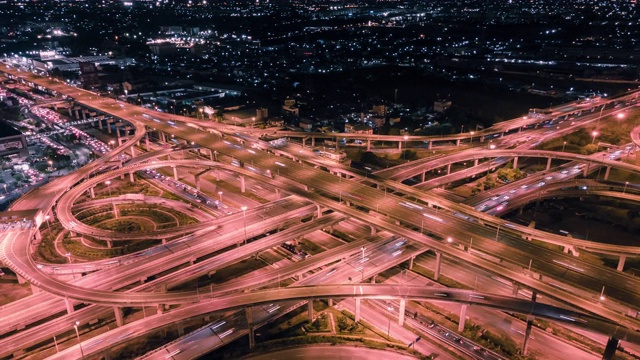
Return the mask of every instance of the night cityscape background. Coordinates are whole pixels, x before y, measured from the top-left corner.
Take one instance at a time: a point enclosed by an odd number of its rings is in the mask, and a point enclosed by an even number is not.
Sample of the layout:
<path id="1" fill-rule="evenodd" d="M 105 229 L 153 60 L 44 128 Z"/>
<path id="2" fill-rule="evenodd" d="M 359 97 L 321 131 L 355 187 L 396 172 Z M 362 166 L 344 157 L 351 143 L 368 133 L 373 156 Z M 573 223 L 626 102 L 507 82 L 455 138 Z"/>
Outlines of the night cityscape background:
<path id="1" fill-rule="evenodd" d="M 635 0 L 462 0 L 271 1 L 163 0 L 0 0 L 0 350 L 0 359 L 327 359 L 332 358 L 449 359 L 640 359 L 640 157 L 640 102 L 640 12 Z"/>

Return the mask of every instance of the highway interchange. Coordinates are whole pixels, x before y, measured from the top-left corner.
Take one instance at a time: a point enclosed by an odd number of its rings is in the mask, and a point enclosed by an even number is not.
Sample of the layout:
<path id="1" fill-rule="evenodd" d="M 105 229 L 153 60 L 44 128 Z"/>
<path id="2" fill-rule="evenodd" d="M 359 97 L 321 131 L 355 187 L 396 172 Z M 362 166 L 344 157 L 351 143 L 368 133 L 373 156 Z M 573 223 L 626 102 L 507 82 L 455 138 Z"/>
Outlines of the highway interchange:
<path id="1" fill-rule="evenodd" d="M 598 166 L 613 167 L 637 173 L 639 168 L 599 154 L 589 156 L 525 149 L 471 149 L 428 162 L 403 166 L 402 174 L 363 174 L 336 164 L 321 163 L 319 168 L 311 151 L 280 149 L 285 156 L 278 156 L 260 149 L 262 142 L 253 148 L 246 138 L 260 132 L 231 126 L 160 114 L 151 119 L 143 116 L 148 110 L 98 97 L 94 94 L 26 74 L 17 74 L 29 77 L 50 89 L 72 96 L 78 104 L 132 123 L 134 134 L 126 137 L 118 148 L 72 174 L 42 187 L 17 201 L 10 210 L 40 210 L 42 214 L 34 220 L 40 224 L 55 204 L 57 218 L 68 231 L 114 241 L 133 238 L 98 230 L 79 222 L 71 212 L 77 198 L 91 188 L 113 178 L 152 168 L 191 167 L 222 170 L 271 185 L 293 195 L 282 199 L 279 204 L 265 205 L 196 225 L 145 234 L 139 238 L 167 238 L 182 234 L 192 234 L 177 242 L 167 243 L 173 247 L 171 254 L 149 251 L 134 259 L 125 257 L 115 266 L 68 282 L 54 278 L 40 269 L 30 256 L 34 228 L 3 234 L 1 259 L 3 263 L 35 286 L 45 291 L 18 305 L 3 307 L 4 331 L 11 331 L 66 309 L 69 314 L 54 321 L 47 330 L 26 330 L 49 337 L 70 321 L 87 321 L 113 311 L 103 306 L 115 307 L 116 318 L 121 307 L 158 307 L 183 304 L 180 308 L 108 331 L 103 339 L 86 340 L 84 348 L 72 347 L 57 354 L 58 358 L 80 357 L 90 351 L 99 355 L 112 343 L 123 342 L 150 329 L 214 311 L 285 299 L 296 305 L 301 300 L 352 297 L 414 299 L 443 299 L 510 309 L 511 302 L 516 301 L 527 308 L 522 313 L 559 320 L 576 319 L 576 314 L 564 309 L 536 310 L 540 303 L 469 292 L 435 292 L 431 289 L 380 285 L 340 285 L 346 278 L 333 285 L 324 285 L 314 276 L 313 287 L 301 287 L 303 280 L 291 288 L 235 294 L 234 290 L 256 288 L 281 276 L 298 276 L 337 259 L 345 262 L 357 257 L 363 247 L 371 250 L 384 242 L 375 233 L 406 239 L 399 256 L 382 249 L 379 263 L 367 262 L 360 271 L 362 281 L 427 251 L 468 262 L 541 294 L 549 295 L 593 314 L 597 325 L 577 323 L 629 342 L 638 342 L 638 321 L 628 315 L 638 310 L 640 285 L 637 280 L 623 273 L 580 261 L 575 255 L 582 249 L 631 256 L 638 255 L 640 248 L 596 243 L 552 234 L 502 220 L 477 209 L 491 199 L 480 199 L 470 206 L 446 199 L 433 192 L 406 185 L 398 181 L 450 164 L 492 158 L 540 157 L 589 164 L 591 172 Z M 371 237 L 327 253 L 284 275 L 272 273 L 265 277 L 229 287 L 224 295 L 219 291 L 170 291 L 172 282 L 185 282 L 289 239 L 347 219 L 360 220 L 371 227 Z M 116 156 L 132 149 L 153 128 L 199 146 L 194 150 L 204 154 L 205 159 L 184 159 L 162 160 L 166 153 L 161 151 L 140 155 L 119 169 L 90 175 Z M 169 270 L 180 263 L 191 263 L 214 250 L 207 248 L 214 238 L 220 249 L 277 229 L 284 219 L 307 219 L 302 224 L 249 243 L 206 263 L 198 262 L 167 278 L 145 283 L 135 290 L 123 292 L 113 290 L 154 275 L 160 265 Z M 616 301 L 616 306 L 605 307 L 566 288 L 573 287 L 596 294 L 604 283 L 607 287 L 607 298 Z M 18 333 L 2 341 L 12 341 L 4 348 L 14 353 L 37 340 Z M 517 119 L 483 132 L 508 131 L 530 125 L 534 121 Z M 26 314 L 15 309 L 26 305 L 26 301 L 51 303 L 46 310 Z M 522 238 L 539 240 L 566 247 L 572 253 L 566 254 L 545 249 Z M 483 163 L 458 176 L 467 177 L 500 165 L 495 161 L 487 166 Z M 465 135 L 437 138 L 442 141 L 465 140 Z M 155 285 L 165 288 L 165 292 L 148 292 Z M 233 339 L 247 334 L 248 330 L 233 332 Z M 73 311 L 78 303 L 96 304 Z M 625 199 L 636 200 L 634 194 L 621 194 Z M 530 194 L 519 194 L 518 199 L 537 196 Z M 512 135 L 525 136 L 528 131 L 517 131 Z M 595 112 L 585 122 L 596 120 Z M 234 166 L 234 161 L 244 163 L 243 167 Z M 408 141 L 403 137 L 387 141 Z M 635 128 L 632 139 L 639 137 Z M 558 282 L 568 285 L 559 289 Z"/>

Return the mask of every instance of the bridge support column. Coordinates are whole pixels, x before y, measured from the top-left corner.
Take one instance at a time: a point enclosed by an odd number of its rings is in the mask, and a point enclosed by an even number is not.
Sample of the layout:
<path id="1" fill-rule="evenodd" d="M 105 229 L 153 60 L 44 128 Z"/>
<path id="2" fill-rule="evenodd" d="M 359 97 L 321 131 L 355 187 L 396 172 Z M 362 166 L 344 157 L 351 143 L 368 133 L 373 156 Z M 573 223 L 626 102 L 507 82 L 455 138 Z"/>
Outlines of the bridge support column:
<path id="1" fill-rule="evenodd" d="M 429 141 L 428 144 L 428 145 L 427 149 L 429 150 L 433 149 L 432 148 L 433 141 Z"/>
<path id="2" fill-rule="evenodd" d="M 371 283 L 374 284 L 376 283 L 377 274 L 376 274 L 372 276 L 371 279 Z"/>
<path id="3" fill-rule="evenodd" d="M 64 301 L 65 303 L 66 309 L 68 314 L 72 314 L 74 311 L 74 307 L 71 301 L 67 298 L 66 297 Z"/>
<path id="4" fill-rule="evenodd" d="M 108 248 L 112 248 L 113 244 L 114 243 L 110 240 L 107 240 L 107 244 Z"/>
<path id="5" fill-rule="evenodd" d="M 459 147 L 461 142 L 460 138 L 459 140 L 458 138 L 456 141 L 456 147 Z"/>
<path id="6" fill-rule="evenodd" d="M 26 281 L 21 275 L 17 274 L 17 276 L 18 284 L 22 284 L 26 283 Z"/>
<path id="7" fill-rule="evenodd" d="M 302 139 L 302 147 L 305 148 L 306 146 L 306 140 L 307 138 L 305 137 L 303 138 Z"/>
<path id="8" fill-rule="evenodd" d="M 315 136 L 312 136 L 311 139 L 311 146 L 314 147 L 315 147 Z"/>
<path id="9" fill-rule="evenodd" d="M 478 166 L 479 160 L 480 159 L 475 159 L 474 162 L 474 166 Z"/>
<path id="10" fill-rule="evenodd" d="M 412 256 L 410 259 L 409 266 L 409 270 L 412 270 L 414 263 L 415 256 Z"/>
<path id="11" fill-rule="evenodd" d="M 367 140 L 366 150 L 369 151 L 371 150 L 371 140 Z"/>
<path id="12" fill-rule="evenodd" d="M 317 210 L 317 218 L 321 218 L 322 216 L 322 211 L 320 205 L 316 204 Z"/>
<path id="13" fill-rule="evenodd" d="M 313 305 L 313 299 L 309 299 L 308 302 L 308 317 L 309 321 L 313 321 L 314 312 Z"/>
<path id="14" fill-rule="evenodd" d="M 512 284 L 512 295 L 513 297 L 517 297 L 518 293 L 520 288 L 518 283 L 514 282 Z"/>
<path id="15" fill-rule="evenodd" d="M 135 183 L 134 177 L 134 173 L 132 170 L 129 174 L 129 178 L 131 183 Z"/>
<path id="16" fill-rule="evenodd" d="M 608 178 L 610 174 L 611 166 L 607 166 L 605 171 L 604 178 L 605 181 L 609 179 Z"/>
<path id="17" fill-rule="evenodd" d="M 399 315 L 398 320 L 398 324 L 401 326 L 403 326 L 405 318 L 406 299 L 405 298 L 401 298 L 400 300 Z"/>
<path id="18" fill-rule="evenodd" d="M 333 305 L 333 299 L 329 298 L 331 299 L 328 299 L 328 307 L 333 307 L 334 303 Z"/>
<path id="19" fill-rule="evenodd" d="M 361 300 L 360 298 L 356 298 L 355 301 L 355 315 L 354 320 L 355 322 L 359 322 L 360 320 L 360 314 Z"/>
<path id="20" fill-rule="evenodd" d="M 179 336 L 183 336 L 184 334 L 184 324 L 182 322 L 178 322 L 177 326 L 178 334 Z"/>
<path id="21" fill-rule="evenodd" d="M 95 198 L 95 194 L 94 187 L 90 187 L 92 188 L 89 188 L 90 198 L 93 198 L 91 199 Z"/>
<path id="22" fill-rule="evenodd" d="M 42 291 L 41 289 L 36 286 L 32 283 L 30 283 L 30 287 L 32 292 L 33 295 L 34 293 L 34 295 Z"/>
<path id="23" fill-rule="evenodd" d="M 434 272 L 434 280 L 438 280 L 440 275 L 441 263 L 441 254 L 440 252 L 436 252 L 436 262 Z"/>
<path id="24" fill-rule="evenodd" d="M 163 314 L 164 310 L 164 305 L 162 304 L 158 304 L 157 307 L 157 314 L 159 315 Z"/>
<path id="25" fill-rule="evenodd" d="M 421 182 L 423 182 L 424 183 L 426 179 L 426 172 L 422 172 L 421 175 Z"/>
<path id="26" fill-rule="evenodd" d="M 249 330 L 249 348 L 252 349 L 255 347 L 255 335 L 253 323 L 253 319 L 251 307 L 246 307 L 245 309 L 245 313 L 248 326 Z"/>
<path id="27" fill-rule="evenodd" d="M 552 161 L 552 159 L 550 156 L 547 161 L 547 165 L 546 166 L 545 171 L 548 171 L 550 169 Z"/>
<path id="28" fill-rule="evenodd" d="M 113 203 L 113 206 L 114 218 L 118 219 L 116 218 L 118 218 L 118 214 L 117 207 L 115 203 Z"/>
<path id="29" fill-rule="evenodd" d="M 121 308 L 117 307 L 114 307 L 114 311 L 115 315 L 116 323 L 118 327 L 123 326 L 124 324 L 123 312 Z"/>
<path id="30" fill-rule="evenodd" d="M 518 163 L 518 157 L 515 157 L 513 163 L 513 169 L 517 169 Z"/>
<path id="31" fill-rule="evenodd" d="M 464 329 L 466 321 L 466 313 L 468 305 L 467 304 L 463 304 L 461 305 L 459 321 L 458 326 L 458 332 L 460 332 L 464 331 Z"/>
<path id="32" fill-rule="evenodd" d="M 617 271 L 623 271 L 626 259 L 626 255 L 621 255 L 619 259 L 619 261 L 617 267 Z"/>
<path id="33" fill-rule="evenodd" d="M 110 124 L 112 121 L 112 119 L 107 119 L 106 122 L 107 130 L 108 134 L 111 134 L 112 133 Z M 118 133 L 118 138 L 119 136 L 119 131 Z M 116 129 L 117 131 L 117 126 Z"/>
<path id="34" fill-rule="evenodd" d="M 522 352 L 523 355 L 526 355 L 528 350 L 528 344 L 532 328 L 534 317 L 528 315 L 527 319 L 526 326 L 523 343 Z"/>
<path id="35" fill-rule="evenodd" d="M 201 176 L 195 175 L 196 190 L 199 192 L 201 191 L 201 182 L 200 180 Z"/>
<path id="36" fill-rule="evenodd" d="M 583 172 L 583 177 L 587 178 L 585 177 L 587 177 L 590 165 L 590 161 L 584 169 Z"/>
<path id="37" fill-rule="evenodd" d="M 449 163 L 447 166 L 447 175 L 449 175 L 451 170 L 451 165 L 453 164 Z"/>
<path id="38" fill-rule="evenodd" d="M 618 347 L 619 339 L 615 338 L 616 337 L 612 337 L 608 339 L 603 355 L 602 359 L 605 360 L 609 360 L 613 359 L 617 348 Z"/>
<path id="39" fill-rule="evenodd" d="M 399 141 L 398 144 L 398 150 L 401 151 L 402 151 L 402 141 Z"/>
<path id="40" fill-rule="evenodd" d="M 132 159 L 133 158 L 135 157 L 135 150 L 134 145 L 131 145 L 130 150 Z"/>
<path id="41" fill-rule="evenodd" d="M 244 175 L 240 175 L 239 177 L 240 181 L 240 189 L 242 193 L 245 193 L 246 188 L 245 187 L 245 179 Z"/>
<path id="42" fill-rule="evenodd" d="M 173 172 L 173 176 L 175 181 L 178 181 L 179 180 L 178 175 L 177 168 L 176 166 L 172 166 Z"/>

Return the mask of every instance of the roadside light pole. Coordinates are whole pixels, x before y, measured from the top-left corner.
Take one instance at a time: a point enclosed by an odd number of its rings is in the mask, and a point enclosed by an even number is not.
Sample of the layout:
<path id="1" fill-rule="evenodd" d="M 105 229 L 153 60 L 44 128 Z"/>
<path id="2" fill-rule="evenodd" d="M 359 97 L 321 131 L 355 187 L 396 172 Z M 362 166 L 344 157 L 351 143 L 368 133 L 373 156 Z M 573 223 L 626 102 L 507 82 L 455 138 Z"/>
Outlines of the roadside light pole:
<path id="1" fill-rule="evenodd" d="M 220 203 L 222 203 L 222 197 L 223 193 L 222 191 L 218 191 L 219 199 Z"/>
<path id="2" fill-rule="evenodd" d="M 626 192 L 626 188 L 629 182 L 627 181 L 626 180 L 623 190 L 623 194 L 627 193 Z"/>
<path id="3" fill-rule="evenodd" d="M 51 229 L 50 228 L 50 224 L 49 220 L 50 216 L 49 215 L 45 215 L 45 219 L 47 222 L 47 230 Z"/>
<path id="4" fill-rule="evenodd" d="M 365 250 L 366 249 L 363 245 L 361 248 L 362 254 L 362 280 L 360 281 L 364 281 L 364 266 Z"/>
<path id="5" fill-rule="evenodd" d="M 565 148 L 565 147 L 567 143 L 565 140 L 563 143 L 562 152 L 564 152 Z"/>
<path id="6" fill-rule="evenodd" d="M 474 131 L 470 131 L 470 146 L 472 146 L 473 140 L 473 136 L 475 133 Z"/>
<path id="7" fill-rule="evenodd" d="M 241 206 L 241 210 L 243 211 L 243 218 L 244 236 L 244 240 L 243 242 L 245 246 L 246 244 L 247 239 L 246 224 L 246 214 L 247 206 Z"/>
<path id="8" fill-rule="evenodd" d="M 79 334 L 78 327 L 79 323 L 77 320 L 73 325 L 77 336 L 79 348 L 80 348 L 81 355 L 82 359 L 84 359 L 84 355 L 80 339 Z"/>
<path id="9" fill-rule="evenodd" d="M 107 180 L 105 183 L 107 186 L 109 193 L 109 197 L 111 197 L 111 193 L 110 188 L 111 181 Z"/>
<path id="10" fill-rule="evenodd" d="M 598 135 L 598 132 L 597 131 L 593 131 L 592 133 L 593 137 L 591 145 L 592 144 L 594 144 L 596 136 Z"/>
<path id="11" fill-rule="evenodd" d="M 603 286 L 600 294 L 599 299 L 600 301 L 604 301 L 606 299 L 604 295 L 605 286 Z"/>

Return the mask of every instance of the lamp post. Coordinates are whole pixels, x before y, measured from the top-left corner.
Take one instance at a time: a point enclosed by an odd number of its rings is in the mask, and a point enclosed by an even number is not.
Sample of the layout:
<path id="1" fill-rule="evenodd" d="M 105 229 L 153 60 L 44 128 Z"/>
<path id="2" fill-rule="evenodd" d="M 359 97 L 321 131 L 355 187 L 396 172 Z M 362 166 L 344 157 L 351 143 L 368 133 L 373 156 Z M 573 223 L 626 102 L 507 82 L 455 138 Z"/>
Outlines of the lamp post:
<path id="1" fill-rule="evenodd" d="M 453 242 L 453 238 L 451 237 L 447 237 L 447 241 L 448 243 L 452 243 Z"/>
<path id="2" fill-rule="evenodd" d="M 626 188 L 629 182 L 627 181 L 626 180 L 623 190 L 623 194 L 625 194 L 626 190 Z"/>
<path id="3" fill-rule="evenodd" d="M 498 225 L 496 234 L 495 241 L 498 241 L 499 232 L 500 228 L 500 225 Z"/>
<path id="4" fill-rule="evenodd" d="M 53 162 L 50 160 L 47 161 L 47 162 L 49 166 L 49 171 L 52 171 L 53 169 Z"/>
<path id="5" fill-rule="evenodd" d="M 405 156 L 407 145 L 408 136 L 406 135 L 403 136 L 403 137 L 405 145 L 405 152 L 402 153 L 403 159 L 404 160 L 405 160 Z"/>
<path id="6" fill-rule="evenodd" d="M 390 337 L 390 322 L 391 318 L 388 318 L 388 327 L 387 336 Z M 389 312 L 392 312 L 394 308 L 390 306 L 387 308 Z"/>
<path id="7" fill-rule="evenodd" d="M 222 197 L 223 193 L 222 191 L 218 191 L 219 199 L 220 203 L 222 203 Z"/>
<path id="8" fill-rule="evenodd" d="M 7 184 L 3 184 L 4 188 L 6 194 L 8 194 L 7 188 Z"/>
<path id="9" fill-rule="evenodd" d="M 109 143 L 112 150 L 114 147 L 115 142 L 114 140 L 110 140 Z"/>
<path id="10" fill-rule="evenodd" d="M 68 259 L 68 263 L 71 264 L 71 260 L 70 256 L 71 258 L 71 253 L 67 252 L 65 255 Z"/>
<path id="11" fill-rule="evenodd" d="M 603 106 L 601 108 L 600 113 L 597 120 L 596 124 L 596 128 L 598 127 L 600 119 L 602 116 L 603 111 L 606 105 L 607 104 L 603 104 Z"/>
<path id="12" fill-rule="evenodd" d="M 51 229 L 50 228 L 50 224 L 49 220 L 50 216 L 49 215 L 45 215 L 45 219 L 47 222 L 47 230 Z"/>
<path id="13" fill-rule="evenodd" d="M 246 224 L 246 214 L 247 206 L 241 206 L 241 210 L 243 211 L 243 218 L 244 236 L 244 240 L 243 242 L 245 246 L 246 244 L 247 239 Z"/>
<path id="14" fill-rule="evenodd" d="M 470 147 L 472 144 L 473 140 L 473 136 L 475 133 L 476 132 L 472 131 L 470 133 Z"/>
<path id="15" fill-rule="evenodd" d="M 364 246 L 361 247 L 362 255 L 362 281 L 364 281 L 364 263 L 365 251 L 366 247 Z"/>
<path id="16" fill-rule="evenodd" d="M 79 323 L 77 320 L 73 325 L 77 336 L 79 348 L 80 348 L 81 355 L 82 359 L 84 359 L 84 355 L 80 339 L 79 334 L 78 327 Z"/>
<path id="17" fill-rule="evenodd" d="M 594 144 L 596 136 L 598 135 L 598 132 L 597 131 L 593 131 L 592 134 L 593 136 L 591 145 L 592 144 Z"/>
<path id="18" fill-rule="evenodd" d="M 562 152 L 564 152 L 565 148 L 565 147 L 567 143 L 565 140 L 563 143 Z"/>
<path id="19" fill-rule="evenodd" d="M 111 193 L 110 188 L 111 181 L 107 180 L 105 183 L 108 189 L 109 193 L 109 197 L 111 197 Z"/>
<path id="20" fill-rule="evenodd" d="M 600 301 L 604 301 L 606 299 L 604 295 L 605 286 L 603 286 L 600 294 L 599 299 Z"/>

